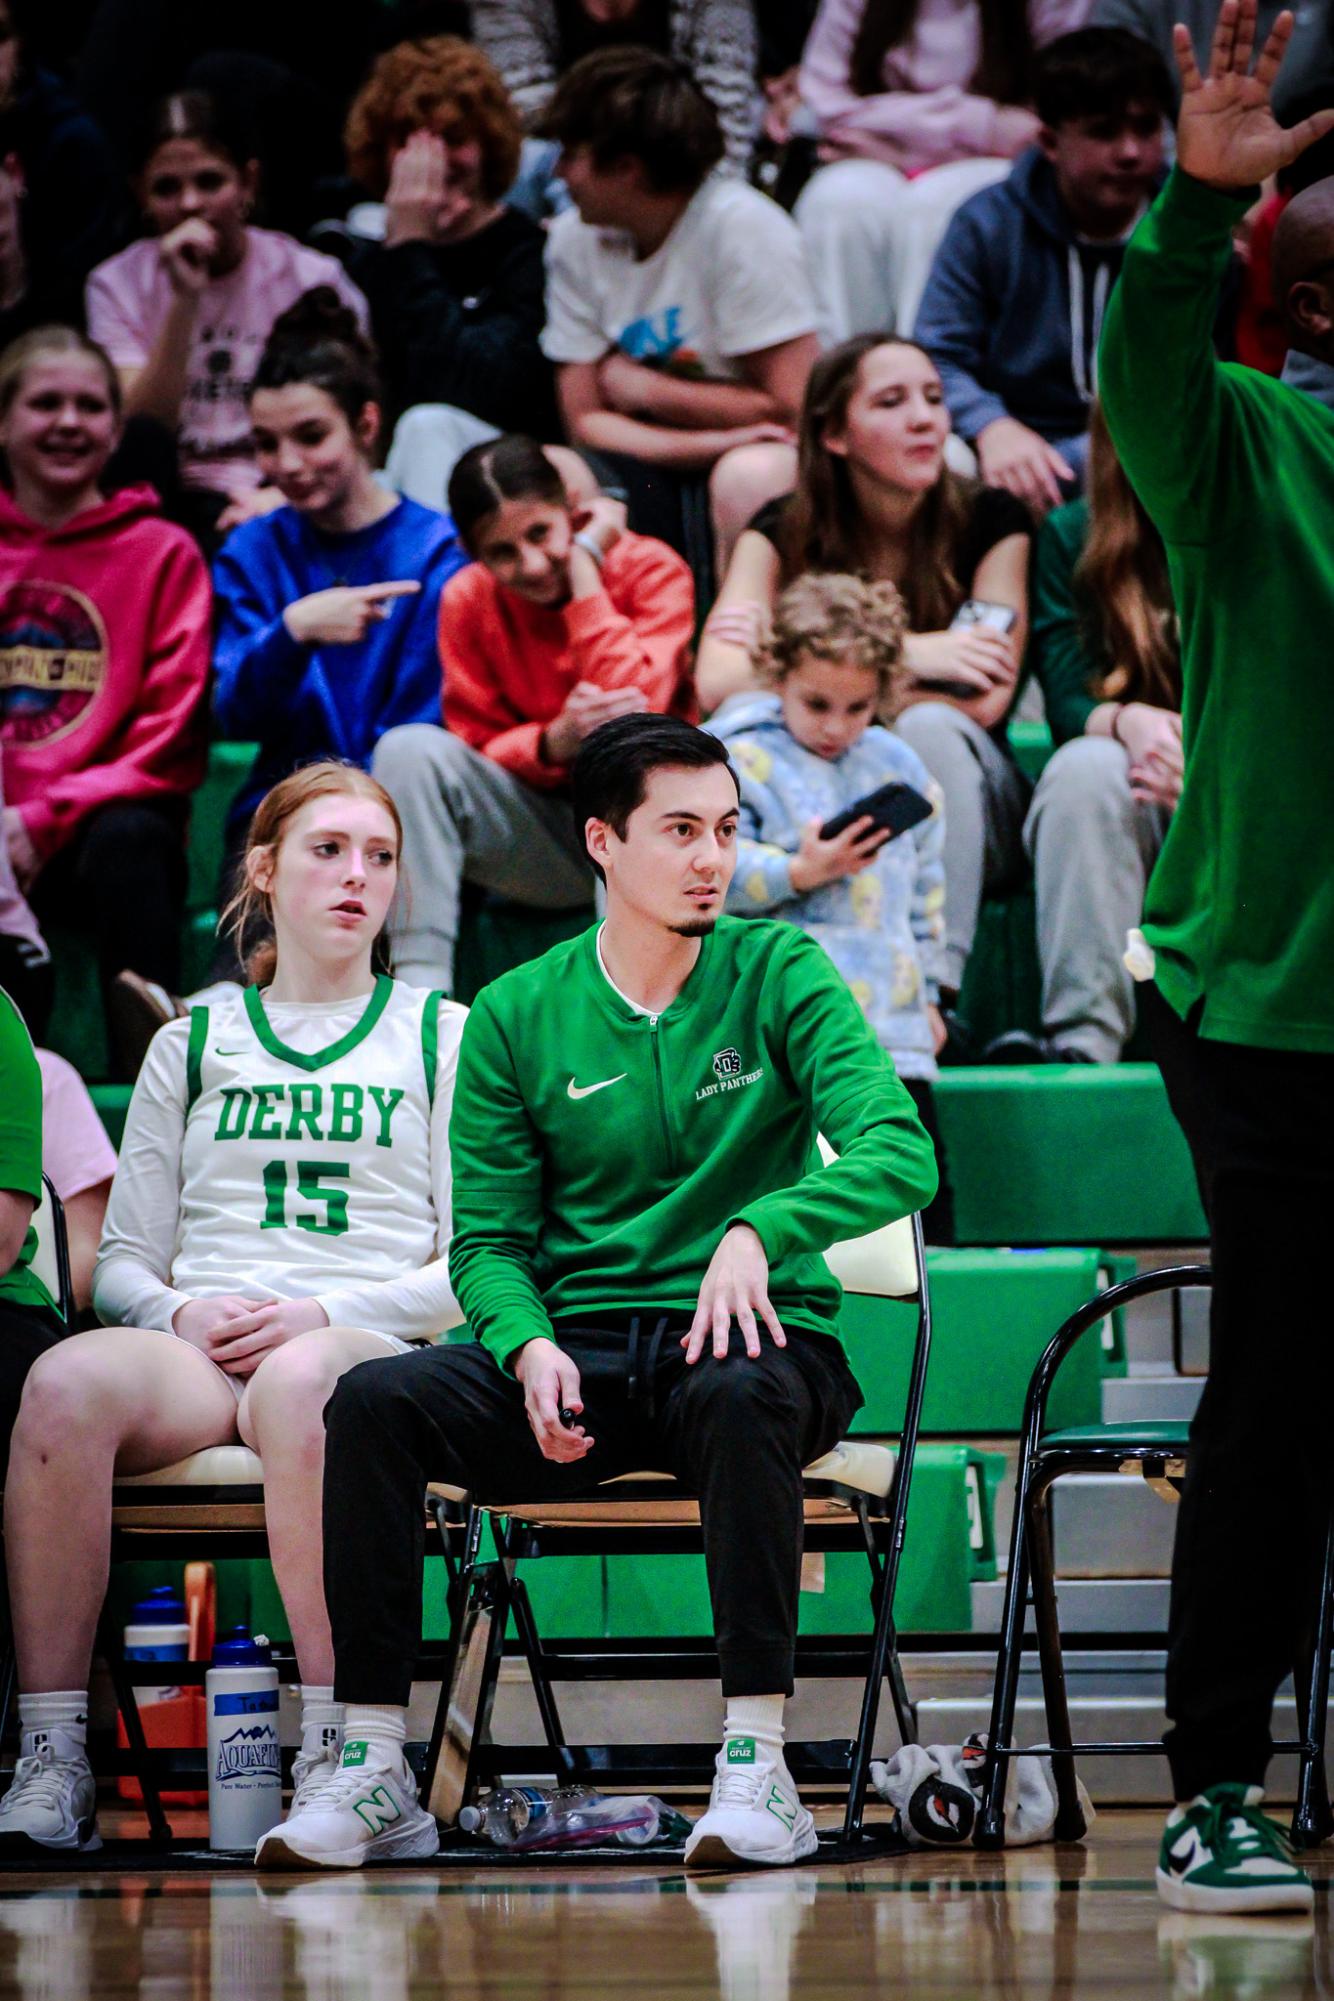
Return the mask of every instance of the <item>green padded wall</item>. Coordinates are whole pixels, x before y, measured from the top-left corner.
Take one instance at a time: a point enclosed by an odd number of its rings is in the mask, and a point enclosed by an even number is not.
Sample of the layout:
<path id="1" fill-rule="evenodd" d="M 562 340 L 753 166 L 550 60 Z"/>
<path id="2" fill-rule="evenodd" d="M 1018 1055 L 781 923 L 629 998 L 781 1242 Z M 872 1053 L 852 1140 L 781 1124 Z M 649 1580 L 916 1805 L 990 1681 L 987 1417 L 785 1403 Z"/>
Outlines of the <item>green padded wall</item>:
<path id="1" fill-rule="evenodd" d="M 1201 1242 L 1207 1235 L 1186 1143 L 1170 1111 L 1159 1072 L 1152 1064 L 1124 1063 L 1116 1066 L 1074 1065 L 957 1068 L 943 1071 L 935 1093 L 955 1191 L 957 1232 L 962 1241 L 979 1245 L 1138 1244 Z"/>
<path id="2" fill-rule="evenodd" d="M 1038 1357 L 1063 1321 L 1099 1289 L 1099 1253 L 1091 1249 L 1032 1251 L 977 1249 L 927 1252 L 933 1328 L 923 1419 L 923 1432 L 960 1434 L 971 1437 L 1017 1435 L 1028 1381 Z M 853 1433 L 879 1435 L 895 1431 L 905 1404 L 915 1316 L 911 1307 L 846 1295 L 839 1325 L 866 1402 L 852 1425 Z M 1097 1343 L 1082 1342 L 1059 1375 L 1051 1404 L 1053 1425 L 1097 1423 L 1100 1417 L 1101 1360 Z"/>

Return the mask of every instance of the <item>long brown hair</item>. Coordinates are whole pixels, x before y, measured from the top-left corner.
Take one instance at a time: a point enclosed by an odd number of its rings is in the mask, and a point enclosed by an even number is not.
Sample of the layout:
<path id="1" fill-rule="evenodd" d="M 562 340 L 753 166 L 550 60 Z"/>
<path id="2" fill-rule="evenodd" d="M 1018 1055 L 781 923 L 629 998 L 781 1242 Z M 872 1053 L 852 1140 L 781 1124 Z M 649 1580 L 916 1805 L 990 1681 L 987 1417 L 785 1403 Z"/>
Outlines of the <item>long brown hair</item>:
<path id="1" fill-rule="evenodd" d="M 785 583 L 807 570 L 869 575 L 865 534 L 845 460 L 827 449 L 826 437 L 843 426 L 864 357 L 884 345 L 899 345 L 921 349 L 917 343 L 878 333 L 861 334 L 829 350 L 816 361 L 808 379 L 799 428 L 797 487 L 783 517 L 779 548 Z M 956 573 L 959 547 L 975 487 L 945 467 L 914 513 L 909 534 L 908 561 L 899 587 L 913 632 L 935 631 L 946 627 L 967 594 Z"/>
<path id="2" fill-rule="evenodd" d="M 981 51 L 978 66 L 968 85 L 969 92 L 1006 104 L 1030 104 L 1033 98 L 1035 53 L 1025 0 L 977 0 L 981 29 Z M 915 27 L 921 0 L 867 0 L 850 55 L 850 79 L 853 90 L 862 97 L 884 92 L 883 68 L 886 55 L 909 40 Z"/>
<path id="3" fill-rule="evenodd" d="M 1175 710 L 1181 706 L 1182 684 L 1174 608 L 1163 543 L 1121 467 L 1101 409 L 1096 405 L 1092 414 L 1088 480 L 1089 524 L 1085 545 L 1073 574 L 1080 598 L 1089 608 L 1088 640 L 1106 664 L 1089 687 L 1099 700 L 1138 701 Z"/>
<path id="4" fill-rule="evenodd" d="M 298 769 L 274 785 L 257 804 L 247 830 L 243 863 L 236 888 L 219 919 L 218 931 L 233 940 L 237 956 L 255 986 L 271 982 L 277 963 L 277 945 L 271 936 L 261 938 L 247 951 L 248 935 L 272 922 L 272 898 L 251 878 L 250 858 L 256 851 L 269 850 L 275 858 L 291 819 L 309 802 L 320 797 L 352 796 L 370 799 L 384 808 L 392 822 L 401 857 L 403 835 L 401 819 L 392 797 L 377 780 L 357 766 L 323 759 Z M 375 942 L 375 961 L 388 968 L 382 934 Z"/>

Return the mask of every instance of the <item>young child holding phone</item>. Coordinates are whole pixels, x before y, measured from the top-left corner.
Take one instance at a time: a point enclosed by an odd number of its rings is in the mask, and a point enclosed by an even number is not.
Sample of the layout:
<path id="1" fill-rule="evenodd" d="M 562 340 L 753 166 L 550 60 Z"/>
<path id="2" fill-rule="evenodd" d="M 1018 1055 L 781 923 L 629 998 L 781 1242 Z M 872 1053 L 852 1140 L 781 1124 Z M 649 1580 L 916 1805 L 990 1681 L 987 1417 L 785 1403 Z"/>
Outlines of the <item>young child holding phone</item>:
<path id="1" fill-rule="evenodd" d="M 943 816 L 940 790 L 917 754 L 879 720 L 891 710 L 906 628 L 904 605 L 893 584 L 836 573 L 803 575 L 779 596 L 759 663 L 763 691 L 737 693 L 718 710 L 708 725 L 727 745 L 742 788 L 738 859 L 726 906 L 737 915 L 782 916 L 818 938 L 843 975 L 912 1096 L 937 1149 L 941 1189 L 923 1218 L 929 1242 L 953 1240 L 952 1199 L 930 1090 L 945 1032 L 938 1006 L 938 963 L 944 928 Z"/>

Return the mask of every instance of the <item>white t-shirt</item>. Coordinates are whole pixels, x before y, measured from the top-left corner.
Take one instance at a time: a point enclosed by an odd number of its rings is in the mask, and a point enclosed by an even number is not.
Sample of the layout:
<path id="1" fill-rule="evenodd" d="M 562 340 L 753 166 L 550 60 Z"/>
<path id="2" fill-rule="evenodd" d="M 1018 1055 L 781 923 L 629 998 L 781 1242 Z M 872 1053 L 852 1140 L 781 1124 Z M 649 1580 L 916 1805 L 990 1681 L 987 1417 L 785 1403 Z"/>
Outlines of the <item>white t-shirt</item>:
<path id="1" fill-rule="evenodd" d="M 246 252 L 236 269 L 210 282 L 202 293 L 195 320 L 178 433 L 182 483 L 235 497 L 259 486 L 248 408 L 249 387 L 274 321 L 304 293 L 320 285 L 332 286 L 365 331 L 369 312 L 364 298 L 336 258 L 311 250 L 284 233 L 248 227 Z M 86 286 L 88 332 L 104 347 L 117 369 L 141 368 L 149 358 L 173 297 L 156 239 L 143 239 L 93 269 Z"/>
<path id="2" fill-rule="evenodd" d="M 543 352 L 555 363 L 597 361 L 614 347 L 638 361 L 686 378 L 736 380 L 742 375 L 736 359 L 814 331 L 815 313 L 800 235 L 791 218 L 769 197 L 733 178 L 710 178 L 701 186 L 658 251 L 641 260 L 628 233 L 586 225 L 572 209 L 557 217 L 549 232 L 546 256 L 546 325 L 541 338 Z"/>
<path id="3" fill-rule="evenodd" d="M 265 1003 L 255 989 L 235 989 L 161 1029 L 153 1039 L 132 1096 L 94 1277 L 94 1306 L 103 1322 L 168 1330 L 185 1299 L 232 1293 L 259 1299 L 317 1299 L 332 1323 L 408 1340 L 433 1337 L 462 1320 L 446 1270 L 452 1199 L 448 1127 L 465 1008 L 383 977 L 371 995 L 336 1003 Z"/>

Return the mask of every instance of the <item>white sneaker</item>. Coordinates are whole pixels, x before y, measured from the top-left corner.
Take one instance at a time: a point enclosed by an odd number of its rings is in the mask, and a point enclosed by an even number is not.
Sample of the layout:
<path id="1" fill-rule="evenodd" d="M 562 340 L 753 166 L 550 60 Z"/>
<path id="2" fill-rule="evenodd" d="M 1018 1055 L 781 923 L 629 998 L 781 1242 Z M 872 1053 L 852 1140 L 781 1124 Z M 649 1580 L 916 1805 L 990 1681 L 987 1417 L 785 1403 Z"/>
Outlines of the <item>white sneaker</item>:
<path id="1" fill-rule="evenodd" d="M 284 1822 L 260 1838 L 254 1859 L 260 1869 L 355 1868 L 372 1859 L 410 1859 L 437 1854 L 440 1840 L 435 1820 L 418 1803 L 415 1781 L 400 1755 L 390 1763 L 368 1762 L 373 1747 L 363 1740 L 345 1741 L 337 1770 L 330 1776 L 310 1774 L 307 1795 Z"/>
<path id="2" fill-rule="evenodd" d="M 293 1762 L 293 1794 L 288 1819 L 321 1799 L 324 1788 L 335 1779 L 341 1765 L 341 1727 L 329 1726 L 327 1733 L 312 1731 L 308 1743 L 305 1739 Z"/>
<path id="3" fill-rule="evenodd" d="M 685 1844 L 684 1858 L 687 1868 L 704 1869 L 791 1865 L 815 1853 L 818 1845 L 813 1817 L 802 1805 L 793 1780 L 782 1762 L 767 1755 L 752 1737 L 727 1739 L 718 1755 L 709 1806 Z"/>
<path id="4" fill-rule="evenodd" d="M 85 1853 L 100 1849 L 103 1843 L 97 1830 L 95 1779 L 85 1754 L 79 1749 L 72 1755 L 60 1755 L 70 1748 L 67 1740 L 56 1741 L 46 1732 L 34 1733 L 32 1751 L 18 1760 L 11 1786 L 0 1802 L 0 1854 L 28 1854 L 51 1850 Z"/>

